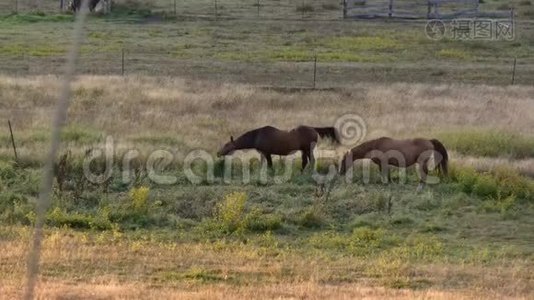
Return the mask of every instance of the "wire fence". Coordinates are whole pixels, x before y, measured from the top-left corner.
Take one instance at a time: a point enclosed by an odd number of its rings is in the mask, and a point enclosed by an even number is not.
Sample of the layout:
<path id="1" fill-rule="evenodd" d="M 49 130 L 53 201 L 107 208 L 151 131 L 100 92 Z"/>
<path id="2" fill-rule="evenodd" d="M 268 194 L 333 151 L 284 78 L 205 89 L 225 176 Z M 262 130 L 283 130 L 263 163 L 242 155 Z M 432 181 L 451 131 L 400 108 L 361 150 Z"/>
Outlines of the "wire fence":
<path id="1" fill-rule="evenodd" d="M 489 59 L 481 59 L 471 62 L 454 64 L 448 61 L 435 61 L 431 64 L 400 63 L 350 62 L 322 61 L 321 56 L 316 57 L 311 50 L 309 58 L 298 61 L 247 61 L 200 59 L 184 59 L 172 53 L 150 51 L 135 49 L 123 49 L 115 53 L 105 52 L 83 53 L 77 67 L 80 74 L 121 76 L 123 75 L 172 76 L 198 80 L 233 82 L 273 87 L 311 87 L 330 88 L 348 86 L 356 82 L 398 82 L 461 83 L 510 84 L 513 76 L 515 84 L 534 84 L 534 59 L 518 59 L 514 64 L 514 57 L 499 60 Z M 0 74 L 23 76 L 34 75 L 62 74 L 65 61 L 63 56 L 40 57 L 22 54 L 18 56 L 1 57 Z"/>
<path id="2" fill-rule="evenodd" d="M 335 0 L 248 0 L 241 1 L 235 0 L 158 0 L 146 3 L 141 1 L 127 1 L 115 0 L 111 12 L 126 8 L 138 13 L 149 12 L 154 16 L 207 18 L 214 19 L 243 19 L 252 18 L 275 19 L 341 19 L 343 15 L 343 7 L 342 2 Z M 60 0 L 42 0 L 41 5 L 36 5 L 36 0 L 1 0 L 0 5 L 0 14 L 20 13 L 38 11 L 45 13 L 59 13 L 63 11 Z M 66 7 L 67 0 L 65 0 L 62 7 Z"/>
<path id="3" fill-rule="evenodd" d="M 231 19 L 275 19 L 294 20 L 300 19 L 319 20 L 337 20 L 345 18 L 357 18 L 388 17 L 416 19 L 481 15 L 490 15 L 496 17 L 506 17 L 510 14 L 505 11 L 494 12 L 480 11 L 477 0 L 450 0 L 446 1 L 436 0 L 375 0 L 371 1 L 357 0 L 155 0 L 151 1 L 143 0 L 113 0 L 111 7 L 111 12 L 121 12 L 149 14 L 155 17 L 197 18 L 218 20 Z M 69 0 L 1 0 L 0 5 L 0 15 L 39 11 L 43 13 L 54 14 L 65 12 Z M 104 11 L 105 4 L 96 7 Z"/>

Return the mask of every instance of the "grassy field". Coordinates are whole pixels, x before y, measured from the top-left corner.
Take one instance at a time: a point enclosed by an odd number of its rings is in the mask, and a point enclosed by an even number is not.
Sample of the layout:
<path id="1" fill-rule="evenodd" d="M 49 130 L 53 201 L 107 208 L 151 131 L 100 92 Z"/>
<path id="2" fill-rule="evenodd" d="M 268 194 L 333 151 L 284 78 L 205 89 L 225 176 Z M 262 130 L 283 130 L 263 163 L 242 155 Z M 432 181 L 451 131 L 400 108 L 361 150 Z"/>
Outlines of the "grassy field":
<path id="1" fill-rule="evenodd" d="M 90 20 L 87 42 L 82 49 L 82 61 L 78 69 L 84 73 L 105 75 L 122 73 L 122 51 L 125 50 L 125 73 L 130 74 L 171 75 L 186 78 L 257 84 L 268 86 L 312 86 L 314 55 L 318 60 L 317 84 L 322 87 L 350 86 L 355 82 L 421 82 L 444 83 L 454 82 L 496 84 L 505 85 L 511 82 L 513 58 L 518 58 L 516 83 L 530 84 L 533 73 L 534 28 L 531 19 L 522 16 L 533 8 L 524 1 L 515 3 L 519 15 L 515 28 L 516 37 L 513 41 L 495 40 L 490 41 L 478 40 L 462 41 L 448 38 L 438 41 L 430 40 L 425 33 L 426 20 L 350 20 L 313 18 L 288 18 L 273 11 L 258 19 L 253 11 L 242 11 L 243 16 L 215 21 L 211 18 L 175 18 L 161 13 L 162 3 L 153 4 L 134 13 L 125 14 L 120 10 L 108 17 L 96 16 Z M 0 16 L 0 34 L 5 37 L 0 49 L 0 59 L 3 74 L 40 75 L 60 72 L 64 54 L 70 41 L 68 35 L 72 27 L 72 15 L 42 14 L 28 14 Z M 506 1 L 489 1 L 480 8 L 486 10 L 505 9 Z M 202 9 L 206 3 L 197 2 L 193 8 Z M 287 8 L 291 13 L 295 13 L 295 8 Z M 332 11 L 333 16 L 340 13 Z"/>
<path id="2" fill-rule="evenodd" d="M 262 297 L 269 298 L 349 298 L 360 297 L 441 298 L 532 297 L 534 253 L 534 181 L 522 175 L 532 174 L 532 98 L 532 88 L 524 86 L 509 87 L 409 84 L 359 84 L 352 88 L 324 91 L 286 92 L 247 85 L 197 82 L 177 78 L 80 76 L 76 81 L 62 151 L 71 150 L 73 154 L 63 192 L 56 186 L 52 206 L 48 212 L 39 295 L 46 298 L 73 296 L 125 298 L 133 297 L 224 298 Z M 252 165 L 253 181 L 249 184 L 238 183 L 240 170 L 234 170 L 234 182 L 225 184 L 217 167 L 215 182 L 192 185 L 185 177 L 181 161 L 188 151 L 201 148 L 212 154 L 231 136 L 268 123 L 285 129 L 301 124 L 331 126 L 337 117 L 349 112 L 361 114 L 367 123 L 370 138 L 383 135 L 438 137 L 451 149 L 452 176 L 416 195 L 416 176 L 411 170 L 406 184 L 381 185 L 376 169 L 368 185 L 356 174 L 353 183 L 337 182 L 326 195 L 308 174 L 297 172 L 284 184 L 257 181 L 259 162 Z M 40 161 L 48 139 L 48 126 L 58 84 L 55 76 L 22 77 L 0 77 L 1 118 L 12 120 L 20 158 L 15 165 L 7 131 L 1 135 L 0 195 L 1 293 L 10 297 L 20 297 L 36 196 L 38 191 Z M 145 175 L 125 183 L 119 174 L 122 152 L 134 148 L 145 154 L 161 148 L 177 154 L 174 162 L 162 172 L 179 178 L 173 185 L 158 185 Z M 96 186 L 79 181 L 81 155 L 90 147 L 101 147 L 107 136 L 112 136 L 116 146 L 114 175 L 108 184 Z M 332 159 L 320 159 L 321 171 Z M 322 143 L 319 150 L 333 149 L 333 145 Z M 281 162 L 277 162 L 277 174 L 282 171 Z"/>
<path id="3" fill-rule="evenodd" d="M 430 298 L 435 299 L 534 298 L 534 281 L 534 114 L 533 6 L 530 1 L 482 1 L 482 11 L 506 11 L 513 6 L 517 12 L 516 37 L 513 41 L 486 41 L 430 40 L 425 35 L 425 21 L 389 20 L 340 20 L 339 1 L 311 0 L 300 2 L 261 0 L 259 19 L 257 2 L 219 1 L 217 21 L 211 10 L 213 1 L 177 1 L 177 17 L 171 0 L 135 1 L 121 1 L 110 16 L 91 15 L 73 92 L 55 173 L 52 204 L 46 213 L 46 226 L 37 296 L 41 298 L 145 299 L 213 299 L 274 298 L 279 299 Z M 43 163 L 49 143 L 51 122 L 73 20 L 70 14 L 57 14 L 56 1 L 43 1 L 42 12 L 32 12 L 28 1 L 19 0 L 19 14 L 10 14 L 12 1 L 0 3 L 0 118 L 5 124 L 0 134 L 0 298 L 20 298 L 24 289 L 26 266 Z M 243 161 L 231 160 L 232 171 L 225 175 L 225 162 L 214 154 L 231 137 L 267 124 L 288 130 L 298 125 L 332 126 L 347 113 L 362 116 L 366 126 L 365 140 L 382 136 L 439 138 L 450 151 L 450 175 L 416 194 L 417 174 L 409 168 L 406 179 L 395 169 L 392 184 L 382 184 L 376 167 L 370 166 L 371 178 L 365 180 L 366 162 L 355 164 L 354 178 L 324 185 L 317 183 L 310 171 L 299 172 L 300 156 L 293 156 L 290 177 L 278 184 L 286 169 L 284 161 L 275 156 L 275 171 L 264 173 L 257 152 L 238 151 L 233 157 L 250 160 L 250 180 L 244 183 Z M 111 177 L 98 185 L 87 180 L 86 171 L 102 171 L 105 161 L 98 159 L 84 166 L 88 149 L 104 149 L 110 140 Z M 321 142 L 316 152 L 319 173 L 324 173 L 352 146 Z M 185 160 L 196 150 L 213 159 L 213 178 L 204 175 L 194 184 Z M 197 175 L 209 172 L 210 166 L 195 160 L 190 168 Z M 167 165 L 150 157 L 161 150 L 173 156 Z M 314 54 L 318 57 L 317 88 L 311 90 Z M 6 120 L 12 122 L 18 158 L 14 156 Z M 151 170 L 174 179 L 164 185 L 155 179 Z M 517 57 L 516 85 L 510 85 L 513 57 Z M 125 74 L 121 77 L 123 49 Z M 128 154 L 140 154 L 130 160 Z"/>

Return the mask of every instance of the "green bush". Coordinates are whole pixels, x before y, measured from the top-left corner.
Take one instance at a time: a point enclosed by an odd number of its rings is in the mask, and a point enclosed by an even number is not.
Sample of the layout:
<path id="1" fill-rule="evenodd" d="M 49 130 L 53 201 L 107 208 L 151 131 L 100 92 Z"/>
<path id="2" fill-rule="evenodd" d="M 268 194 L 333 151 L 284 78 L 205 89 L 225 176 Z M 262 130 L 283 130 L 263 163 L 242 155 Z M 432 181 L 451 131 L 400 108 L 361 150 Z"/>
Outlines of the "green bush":
<path id="1" fill-rule="evenodd" d="M 300 215 L 297 220 L 297 224 L 305 228 L 320 228 L 325 223 L 323 215 L 315 208 L 311 208 L 309 209 L 305 209 Z"/>
<path id="2" fill-rule="evenodd" d="M 273 231 L 278 229 L 282 227 L 282 219 L 279 215 L 271 214 L 262 214 L 259 209 L 254 209 L 244 217 L 244 227 L 249 231 L 256 232 L 260 232 Z"/>
<path id="3" fill-rule="evenodd" d="M 13 163 L 10 162 L 0 161 L 0 180 L 5 181 L 12 180 L 15 176 L 16 175 L 14 165 L 13 167 Z"/>
<path id="4" fill-rule="evenodd" d="M 525 200 L 534 201 L 534 181 L 522 176 L 514 169 L 504 166 L 498 166 L 488 172 L 481 174 L 471 167 L 461 167 L 456 165 L 452 165 L 450 174 L 453 181 L 458 183 L 462 191 L 475 194 L 481 197 L 491 198 L 515 196 Z"/>
<path id="5" fill-rule="evenodd" d="M 474 168 L 470 168 L 460 167 L 456 165 L 451 165 L 450 172 L 451 179 L 459 184 L 462 191 L 466 193 L 471 193 L 475 184 L 476 184 L 478 177 L 478 173 Z"/>
<path id="6" fill-rule="evenodd" d="M 150 189 L 147 187 L 139 187 L 137 188 L 135 187 L 130 190 L 130 197 L 132 208 L 137 212 L 146 212 L 148 208 L 148 200 Z"/>
<path id="7" fill-rule="evenodd" d="M 495 179 L 494 177 L 489 174 L 483 174 L 478 177 L 476 182 L 473 187 L 473 193 L 481 197 L 495 197 L 498 195 L 499 191 L 499 187 L 498 183 Z"/>
<path id="8" fill-rule="evenodd" d="M 218 223 L 224 231 L 231 232 L 244 228 L 245 207 L 247 200 L 247 195 L 242 192 L 235 192 L 225 196 L 222 202 L 219 203 L 216 207 L 215 218 Z"/>
<path id="9" fill-rule="evenodd" d="M 112 229 L 113 225 L 109 217 L 110 212 L 109 209 L 101 209 L 94 215 L 77 212 L 67 212 L 59 207 L 55 207 L 52 211 L 47 214 L 46 219 L 46 223 L 51 226 L 60 227 L 66 226 L 71 228 L 84 229 L 107 230 Z"/>
<path id="10" fill-rule="evenodd" d="M 68 213 L 64 211 L 58 207 L 57 207 L 47 214 L 46 221 L 48 225 L 59 227 L 66 226 L 72 228 L 83 228 L 87 229 L 91 228 L 91 224 L 92 218 L 89 216 L 76 212 L 72 213 Z"/>

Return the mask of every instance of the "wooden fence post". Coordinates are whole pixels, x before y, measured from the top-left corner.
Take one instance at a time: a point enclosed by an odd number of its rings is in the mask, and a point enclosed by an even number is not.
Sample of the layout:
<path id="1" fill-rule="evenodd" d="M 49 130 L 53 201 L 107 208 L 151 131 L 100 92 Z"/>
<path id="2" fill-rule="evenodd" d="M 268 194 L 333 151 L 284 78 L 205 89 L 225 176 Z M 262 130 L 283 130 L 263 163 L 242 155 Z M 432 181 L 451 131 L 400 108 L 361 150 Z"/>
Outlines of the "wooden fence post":
<path id="1" fill-rule="evenodd" d="M 393 14 L 393 1 L 395 0 L 389 0 L 389 7 L 388 16 L 391 18 Z"/>
<path id="2" fill-rule="evenodd" d="M 124 48 L 122 48 L 121 55 L 121 75 L 124 76 L 125 72 L 125 52 Z"/>
<path id="3" fill-rule="evenodd" d="M 215 17 L 215 21 L 219 20 L 218 19 L 218 1 L 216 0 L 214 0 Z"/>
<path id="4" fill-rule="evenodd" d="M 15 161 L 17 164 L 18 162 L 18 156 L 17 152 L 16 147 L 14 136 L 12 129 L 12 126 L 10 120 L 8 120 L 8 124 L 11 138 L 12 146 L 14 151 Z"/>
<path id="5" fill-rule="evenodd" d="M 174 15 L 176 18 L 177 14 L 177 5 L 176 0 L 174 0 L 174 8 L 173 6 L 174 11 Z"/>
<path id="6" fill-rule="evenodd" d="M 343 0 L 343 19 L 346 19 L 347 17 L 347 0 Z"/>
<path id="7" fill-rule="evenodd" d="M 314 57 L 314 61 L 313 78 L 313 89 L 316 89 L 316 83 L 317 67 L 317 55 L 316 53 Z"/>

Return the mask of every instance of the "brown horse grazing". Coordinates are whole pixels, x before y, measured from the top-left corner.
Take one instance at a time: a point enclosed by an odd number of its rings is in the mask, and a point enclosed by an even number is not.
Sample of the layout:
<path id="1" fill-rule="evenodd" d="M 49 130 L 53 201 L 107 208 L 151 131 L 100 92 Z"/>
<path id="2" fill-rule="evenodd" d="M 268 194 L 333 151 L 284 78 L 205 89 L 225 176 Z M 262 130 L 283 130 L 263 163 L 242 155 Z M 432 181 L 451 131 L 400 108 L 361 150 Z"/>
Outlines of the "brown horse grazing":
<path id="1" fill-rule="evenodd" d="M 298 151 L 302 151 L 302 171 L 305 168 L 309 160 L 313 169 L 315 163 L 315 159 L 313 153 L 314 148 L 317 143 L 319 137 L 326 137 L 331 139 L 336 143 L 340 143 L 339 136 L 336 129 L 332 127 L 317 128 L 305 126 L 299 126 L 289 131 L 281 130 L 271 126 L 266 126 L 246 132 L 235 140 L 232 136 L 229 142 L 224 145 L 217 153 L 218 157 L 229 155 L 235 150 L 248 149 L 255 149 L 262 154 L 262 157 L 266 159 L 268 165 L 272 170 L 273 166 L 271 155 L 278 155 L 285 156 Z"/>
<path id="2" fill-rule="evenodd" d="M 438 153 L 440 157 L 435 157 L 435 161 L 439 162 L 438 169 L 443 175 L 447 176 L 448 168 L 448 154 L 443 144 L 439 141 L 435 139 L 430 140 L 417 138 L 416 139 L 398 140 L 387 137 L 384 137 L 366 142 L 354 148 L 345 155 L 341 163 L 340 173 L 345 174 L 347 170 L 351 167 L 354 161 L 360 159 L 370 159 L 379 166 L 380 171 L 384 181 L 390 181 L 389 166 L 394 166 L 404 168 L 409 167 L 417 163 L 420 171 L 420 183 L 417 189 L 420 192 L 424 186 L 428 172 L 428 162 L 433 154 Z"/>

